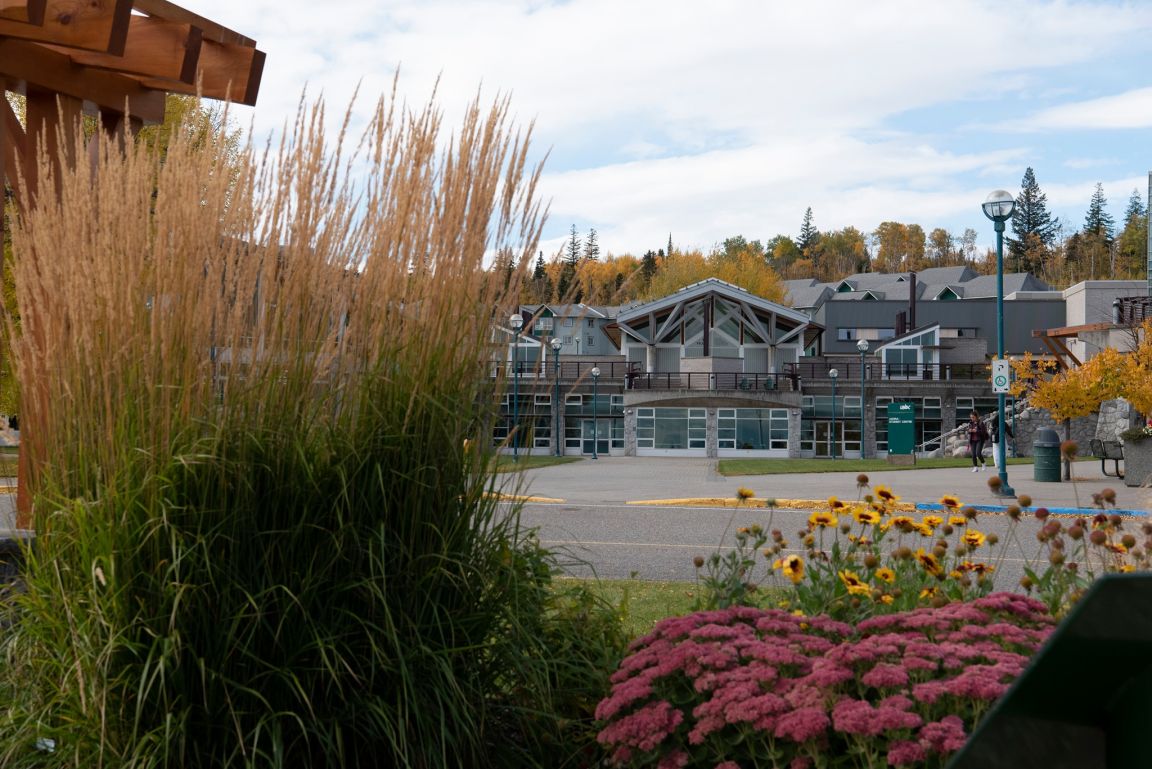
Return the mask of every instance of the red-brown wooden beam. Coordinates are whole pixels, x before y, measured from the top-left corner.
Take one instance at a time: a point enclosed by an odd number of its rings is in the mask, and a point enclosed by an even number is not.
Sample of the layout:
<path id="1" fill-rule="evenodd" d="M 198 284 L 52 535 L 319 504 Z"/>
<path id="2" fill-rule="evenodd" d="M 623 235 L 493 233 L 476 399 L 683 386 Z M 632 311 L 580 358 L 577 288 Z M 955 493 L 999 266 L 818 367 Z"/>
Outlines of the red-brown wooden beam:
<path id="1" fill-rule="evenodd" d="M 122 112 L 127 108 L 128 112 L 148 123 L 161 123 L 164 117 L 165 93 L 145 87 L 134 78 L 108 71 L 77 65 L 66 55 L 34 43 L 0 38 L 0 74 L 6 75 L 10 90 L 19 90 L 20 85 L 29 91 L 39 88 L 91 102 L 101 108 Z"/>
<path id="2" fill-rule="evenodd" d="M 0 18 L 37 25 L 43 24 L 46 6 L 46 0 L 0 0 Z"/>
<path id="3" fill-rule="evenodd" d="M 189 83 L 195 82 L 201 47 L 202 33 L 198 27 L 141 16 L 131 16 L 123 55 L 85 51 L 47 44 L 43 46 L 66 55 L 77 64 L 129 74 L 134 74 Z"/>
<path id="4" fill-rule="evenodd" d="M 259 90 L 265 58 L 264 52 L 251 48 L 232 45 L 224 45 L 204 38 L 201 47 L 199 65 L 194 83 L 143 77 L 138 77 L 139 82 L 148 88 L 229 101 L 250 106 L 255 105 Z"/>
<path id="5" fill-rule="evenodd" d="M 203 30 L 204 38 L 218 43 L 252 48 L 256 47 L 256 42 L 249 38 L 208 19 L 194 13 L 167 0 L 135 0 L 133 5 L 134 9 L 152 16 L 170 21 L 189 24 Z"/>
<path id="6" fill-rule="evenodd" d="M 42 24 L 26 23 L 0 17 L 0 36 L 38 42 L 43 42 L 118 55 L 123 54 L 131 15 L 132 0 L 104 0 L 100 2 L 78 2 L 74 0 L 47 0 Z"/>

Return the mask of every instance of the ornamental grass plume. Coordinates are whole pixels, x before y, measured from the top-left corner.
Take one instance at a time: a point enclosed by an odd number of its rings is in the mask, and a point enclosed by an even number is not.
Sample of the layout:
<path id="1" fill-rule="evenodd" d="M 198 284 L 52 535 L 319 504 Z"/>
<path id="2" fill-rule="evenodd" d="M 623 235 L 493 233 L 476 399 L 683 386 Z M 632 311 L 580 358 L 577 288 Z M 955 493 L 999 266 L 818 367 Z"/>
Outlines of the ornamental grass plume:
<path id="1" fill-rule="evenodd" d="M 541 757 L 580 711 L 562 713 L 561 696 L 591 698 L 610 645 L 585 605 L 559 606 L 548 596 L 549 561 L 494 498 L 491 439 L 502 384 L 488 377 L 494 322 L 514 308 L 525 270 L 487 270 L 485 256 L 499 250 L 526 266 L 535 253 L 541 225 L 537 170 L 527 167 L 528 137 L 509 126 L 508 102 L 469 107 L 458 130 L 446 137 L 437 108 L 413 108 L 381 98 L 359 140 L 326 137 L 324 106 L 303 104 L 280 145 L 264 152 L 177 130 L 165 154 L 99 137 L 98 156 L 54 177 L 42 158 L 43 196 L 16 221 L 12 268 L 22 322 L 10 326 L 21 380 L 36 548 L 30 551 L 18 622 L 5 636 L 0 679 L 0 766 L 15 767 L 51 762 L 130 767 L 504 766 Z M 29 749 L 43 738 L 56 741 L 53 759 Z M 68 150 L 87 158 L 80 135 Z"/>
<path id="2" fill-rule="evenodd" d="M 646 636 L 636 641 L 612 678 L 612 691 L 595 710 L 602 727 L 597 738 L 610 753 L 609 764 L 616 767 L 713 766 L 808 766 L 810 762 L 826 767 L 940 766 L 958 749 L 989 707 L 1004 693 L 1055 624 L 1040 602 L 1012 594 L 993 594 L 973 601 L 886 615 L 851 625 L 820 616 L 796 616 L 780 610 L 740 607 L 663 620 Z"/>

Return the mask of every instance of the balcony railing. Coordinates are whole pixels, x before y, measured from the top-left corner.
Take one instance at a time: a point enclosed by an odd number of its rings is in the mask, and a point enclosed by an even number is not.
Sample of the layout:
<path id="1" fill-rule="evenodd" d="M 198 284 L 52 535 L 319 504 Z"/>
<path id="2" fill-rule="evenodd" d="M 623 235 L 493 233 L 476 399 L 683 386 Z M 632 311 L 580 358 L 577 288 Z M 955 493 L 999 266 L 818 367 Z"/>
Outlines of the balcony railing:
<path id="1" fill-rule="evenodd" d="M 799 388 L 799 383 L 794 376 L 786 374 L 725 372 L 705 373 L 696 372 L 688 373 L 636 373 L 627 376 L 626 380 L 628 389 L 639 390 L 704 390 L 727 391 L 768 392 L 780 390 L 796 392 Z"/>
<path id="2" fill-rule="evenodd" d="M 886 364 L 874 361 L 864 364 L 864 378 L 869 381 L 892 380 L 946 381 L 951 380 L 974 381 L 991 379 L 990 366 L 986 363 L 960 364 L 956 363 L 936 364 Z M 861 377 L 861 363 L 823 361 L 818 363 L 808 363 L 802 362 L 785 364 L 786 372 L 798 376 L 807 381 L 830 379 L 829 370 L 836 369 L 840 381 L 859 381 Z"/>

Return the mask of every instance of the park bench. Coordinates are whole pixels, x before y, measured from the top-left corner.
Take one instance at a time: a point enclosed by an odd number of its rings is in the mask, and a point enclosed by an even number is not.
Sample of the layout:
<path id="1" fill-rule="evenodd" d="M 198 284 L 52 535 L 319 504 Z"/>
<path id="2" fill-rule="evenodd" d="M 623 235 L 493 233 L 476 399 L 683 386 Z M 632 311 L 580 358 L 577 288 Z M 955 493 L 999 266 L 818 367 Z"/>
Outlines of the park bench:
<path id="1" fill-rule="evenodd" d="M 1118 441 L 1107 441 L 1093 438 L 1090 442 L 1091 451 L 1093 456 L 1100 459 L 1102 472 L 1105 476 L 1123 478 L 1124 474 L 1119 467 L 1119 461 L 1123 460 L 1123 447 Z M 1106 464 L 1111 459 L 1114 463 L 1114 473 L 1107 473 Z"/>

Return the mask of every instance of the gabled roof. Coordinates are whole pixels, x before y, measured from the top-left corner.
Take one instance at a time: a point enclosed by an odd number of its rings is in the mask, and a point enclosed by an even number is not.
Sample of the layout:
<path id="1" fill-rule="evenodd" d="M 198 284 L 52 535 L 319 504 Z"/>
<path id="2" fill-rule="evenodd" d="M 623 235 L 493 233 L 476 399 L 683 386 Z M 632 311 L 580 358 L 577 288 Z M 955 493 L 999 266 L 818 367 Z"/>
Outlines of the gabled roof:
<path id="1" fill-rule="evenodd" d="M 957 299 L 961 299 L 965 297 L 965 287 L 961 285 L 948 284 L 939 287 L 935 286 L 932 287 L 933 293 L 930 297 L 934 300 L 941 300 L 943 294 L 950 293 Z"/>
<path id="2" fill-rule="evenodd" d="M 1011 273 L 1003 275 L 1004 285 L 1004 295 L 1024 291 L 1045 291 L 1050 290 L 1048 285 L 1028 273 Z M 997 296 L 997 281 L 995 275 L 980 275 L 964 283 L 964 299 L 993 297 Z"/>
<path id="3" fill-rule="evenodd" d="M 568 317 L 592 317 L 604 319 L 609 317 L 608 313 L 582 303 L 576 304 L 552 304 L 548 306 L 555 316 L 563 318 Z"/>
<path id="4" fill-rule="evenodd" d="M 817 308 L 828 298 L 834 295 L 832 290 L 826 285 L 815 285 L 807 287 L 788 290 L 787 297 L 793 308 L 802 309 Z"/>
<path id="5" fill-rule="evenodd" d="M 865 300 L 872 301 L 883 300 L 887 298 L 886 292 L 873 289 L 864 289 L 866 290 L 842 291 L 836 292 L 830 296 L 830 299 L 836 301 L 860 301 Z"/>
<path id="6" fill-rule="evenodd" d="M 952 284 L 967 283 L 978 275 L 967 265 L 928 268 L 917 272 L 917 280 L 927 284 Z"/>
<path id="7" fill-rule="evenodd" d="M 666 296 L 631 308 L 619 313 L 618 318 L 622 321 L 643 317 L 649 313 L 687 301 L 702 297 L 714 292 L 736 301 L 743 302 L 754 308 L 772 312 L 783 318 L 787 318 L 799 323 L 810 323 L 809 316 L 797 310 L 781 305 L 758 296 L 740 287 L 717 278 L 708 278 L 680 289 Z"/>

